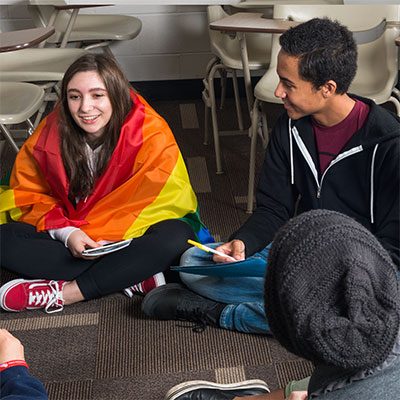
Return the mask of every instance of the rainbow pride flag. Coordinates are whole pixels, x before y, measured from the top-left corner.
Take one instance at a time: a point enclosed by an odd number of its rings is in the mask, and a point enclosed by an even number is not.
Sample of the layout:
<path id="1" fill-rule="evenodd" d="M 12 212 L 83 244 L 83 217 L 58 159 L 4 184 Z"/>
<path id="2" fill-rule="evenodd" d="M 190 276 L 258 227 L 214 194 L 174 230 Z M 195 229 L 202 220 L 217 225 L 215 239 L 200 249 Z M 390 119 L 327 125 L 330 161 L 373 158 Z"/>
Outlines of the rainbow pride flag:
<path id="1" fill-rule="evenodd" d="M 26 142 L 19 152 L 11 175 L 9 187 L 0 187 L 0 222 L 5 223 L 11 220 L 23 222 L 33 225 L 40 231 L 71 226 L 79 227 L 95 241 L 105 240 L 112 241 L 140 237 L 151 226 L 166 219 L 182 219 L 193 227 L 200 241 L 204 243 L 214 241 L 199 217 L 197 198 L 191 186 L 185 164 L 174 137 L 166 121 L 157 114 L 142 97 L 132 92 L 133 108 L 125 120 L 118 143 L 106 169 L 96 182 L 94 189 L 90 196 L 81 200 L 74 206 L 68 198 L 68 179 L 62 161 L 60 150 L 60 136 L 56 109 L 43 120 L 34 133 Z"/>

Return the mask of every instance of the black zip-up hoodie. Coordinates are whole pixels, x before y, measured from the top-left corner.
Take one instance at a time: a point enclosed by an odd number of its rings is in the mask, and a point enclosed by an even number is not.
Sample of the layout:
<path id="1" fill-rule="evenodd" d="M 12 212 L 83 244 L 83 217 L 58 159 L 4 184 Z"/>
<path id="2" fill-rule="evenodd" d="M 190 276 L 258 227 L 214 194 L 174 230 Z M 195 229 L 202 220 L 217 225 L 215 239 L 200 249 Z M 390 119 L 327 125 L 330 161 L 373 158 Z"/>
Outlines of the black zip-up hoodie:
<path id="1" fill-rule="evenodd" d="M 370 112 L 362 128 L 354 134 L 338 156 L 331 162 L 322 176 L 320 172 L 318 154 L 312 128 L 310 115 L 296 120 L 291 120 L 286 113 L 280 117 L 273 131 L 267 150 L 256 194 L 257 207 L 245 224 L 231 236 L 229 240 L 240 239 L 246 244 L 246 257 L 259 251 L 272 241 L 279 228 L 289 219 L 295 215 L 297 202 L 297 214 L 313 209 L 325 209 L 334 210 L 352 217 L 371 231 L 388 251 L 396 265 L 400 268 L 400 118 L 366 98 L 350 95 L 370 105 Z"/>

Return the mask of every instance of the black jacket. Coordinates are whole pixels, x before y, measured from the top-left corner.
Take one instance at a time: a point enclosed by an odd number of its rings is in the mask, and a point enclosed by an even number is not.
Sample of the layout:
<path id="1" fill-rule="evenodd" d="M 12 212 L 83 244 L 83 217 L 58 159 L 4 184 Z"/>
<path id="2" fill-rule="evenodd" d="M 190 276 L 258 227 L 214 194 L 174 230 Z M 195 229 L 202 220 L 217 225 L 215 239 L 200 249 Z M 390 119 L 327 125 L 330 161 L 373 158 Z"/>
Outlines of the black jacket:
<path id="1" fill-rule="evenodd" d="M 257 207 L 248 220 L 230 239 L 240 239 L 245 243 L 247 257 L 262 249 L 273 240 L 275 234 L 286 221 L 295 215 L 297 202 L 297 214 L 313 209 L 325 209 L 334 210 L 352 217 L 372 232 L 389 252 L 396 265 L 400 265 L 400 208 L 400 118 L 366 98 L 356 97 L 370 106 L 370 111 L 364 126 L 354 134 L 342 151 L 321 176 L 317 150 L 312 130 L 311 117 L 304 117 L 298 120 L 291 120 L 286 113 L 281 116 L 274 129 L 268 146 L 256 194 Z"/>

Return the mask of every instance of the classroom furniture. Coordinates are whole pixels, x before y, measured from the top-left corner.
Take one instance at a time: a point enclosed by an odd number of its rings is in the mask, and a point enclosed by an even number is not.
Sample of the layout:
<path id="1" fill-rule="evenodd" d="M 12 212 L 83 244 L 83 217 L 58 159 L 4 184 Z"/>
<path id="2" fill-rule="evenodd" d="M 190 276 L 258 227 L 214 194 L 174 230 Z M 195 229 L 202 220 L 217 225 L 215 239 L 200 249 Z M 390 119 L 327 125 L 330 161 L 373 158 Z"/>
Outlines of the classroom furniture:
<path id="1" fill-rule="evenodd" d="M 223 174 L 220 150 L 216 100 L 215 96 L 214 79 L 217 72 L 220 74 L 222 90 L 221 93 L 221 109 L 224 103 L 226 90 L 226 79 L 227 73 L 231 73 L 232 77 L 239 128 L 242 132 L 244 130 L 236 71 L 243 70 L 242 58 L 239 40 L 235 37 L 223 34 L 214 29 L 209 29 L 211 49 L 214 56 L 207 65 L 205 77 L 203 81 L 204 85 L 204 89 L 202 95 L 205 105 L 205 128 L 204 143 L 208 144 L 208 121 L 209 111 L 211 110 L 214 143 L 216 158 L 217 174 Z M 261 35 L 257 33 L 251 33 L 246 38 L 248 52 L 247 67 L 250 70 L 267 70 L 270 59 L 271 39 L 270 35 Z M 208 6 L 207 10 L 208 20 L 210 27 L 215 22 L 227 17 L 228 15 L 221 6 Z M 247 103 L 250 104 L 250 98 Z"/>
<path id="2" fill-rule="evenodd" d="M 101 47 L 105 53 L 112 55 L 109 48 L 109 44 L 116 41 L 130 40 L 136 37 L 140 33 L 142 25 L 140 20 L 136 17 L 123 15 L 104 15 L 100 14 L 78 15 L 79 11 L 84 8 L 93 7 L 97 7 L 97 4 L 85 5 L 78 4 L 52 5 L 43 5 L 48 3 L 38 0 L 32 0 L 28 8 L 36 27 L 54 26 L 55 32 L 47 41 L 47 43 L 57 45 L 62 48 L 66 47 L 67 43 L 73 43 L 79 47 L 83 47 L 87 50 L 99 47 Z M 39 46 L 44 47 L 45 41 Z"/>
<path id="3" fill-rule="evenodd" d="M 32 84 L 17 82 L 0 82 L 0 129 L 3 133 L 5 138 L 13 149 L 18 153 L 19 149 L 8 126 L 26 122 L 28 125 L 28 132 L 32 133 L 34 127 L 30 120 L 31 116 L 38 111 L 43 102 L 44 96 L 44 89 Z M 22 51 L 28 47 L 33 46 L 45 39 L 54 32 L 54 28 L 29 29 L 11 32 L 0 33 L 0 53 L 3 55 L 10 51 Z"/>
<path id="4" fill-rule="evenodd" d="M 54 28 L 50 27 L 41 27 L 39 28 L 27 29 L 9 32 L 1 32 L 0 41 L 0 53 L 12 51 L 25 49 L 36 45 L 50 36 L 54 32 Z"/>
<path id="5" fill-rule="evenodd" d="M 213 30 L 219 31 L 237 38 L 240 44 L 240 53 L 242 61 L 246 93 L 246 97 L 248 102 L 248 106 L 250 110 L 253 108 L 253 102 L 254 100 L 251 85 L 251 81 L 249 61 L 246 36 L 250 33 L 262 33 L 267 34 L 278 33 L 282 33 L 291 27 L 297 25 L 299 22 L 289 20 L 264 18 L 264 13 L 241 13 L 233 14 L 222 19 L 209 24 L 210 29 Z M 272 54 L 270 57 L 272 61 Z"/>
<path id="6" fill-rule="evenodd" d="M 29 48 L 19 51 L 12 51 L 0 54 L 0 81 L 7 81 L 28 82 L 37 84 L 45 90 L 45 96 L 44 101 L 37 114 L 33 125 L 36 127 L 40 121 L 49 102 L 56 102 L 58 99 L 59 89 L 58 84 L 62 79 L 66 70 L 74 61 L 86 52 L 85 50 L 69 48 L 65 49 L 53 48 L 46 48 L 42 49 L 36 48 Z"/>
<path id="7" fill-rule="evenodd" d="M 19 148 L 13 138 L 10 130 L 7 126 L 26 122 L 28 125 L 28 133 L 32 135 L 34 128 L 32 123 L 29 118 L 38 111 L 43 102 L 44 96 L 44 90 L 38 86 L 29 83 L 13 82 L 0 82 L 0 127 L 6 139 L 14 150 L 18 153 Z"/>

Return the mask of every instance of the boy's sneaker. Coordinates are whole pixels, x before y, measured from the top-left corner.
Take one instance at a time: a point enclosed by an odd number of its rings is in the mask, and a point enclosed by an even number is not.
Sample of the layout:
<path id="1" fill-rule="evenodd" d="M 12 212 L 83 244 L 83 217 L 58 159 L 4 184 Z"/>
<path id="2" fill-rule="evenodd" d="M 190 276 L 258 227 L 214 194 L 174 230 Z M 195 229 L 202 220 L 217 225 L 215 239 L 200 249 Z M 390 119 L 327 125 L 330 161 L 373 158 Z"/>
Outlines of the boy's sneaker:
<path id="1" fill-rule="evenodd" d="M 141 305 L 142 311 L 148 316 L 154 319 L 167 320 L 177 320 L 194 322 L 197 324 L 192 328 L 196 332 L 202 332 L 209 325 L 219 327 L 220 316 L 226 305 L 209 299 L 199 295 L 193 292 L 181 284 L 174 283 L 170 283 L 157 288 L 150 292 L 144 299 Z"/>
<path id="2" fill-rule="evenodd" d="M 0 305 L 4 310 L 16 312 L 44 308 L 46 313 L 54 313 L 62 310 L 64 306 L 64 301 L 62 295 L 63 288 L 67 281 L 41 280 L 33 280 L 15 279 L 3 285 L 0 289 Z"/>
<path id="3" fill-rule="evenodd" d="M 165 278 L 163 273 L 161 272 L 143 281 L 142 282 L 132 286 L 125 289 L 124 288 L 124 293 L 129 297 L 133 297 L 134 294 L 145 295 L 151 291 L 152 290 L 158 287 L 166 284 Z"/>
<path id="4" fill-rule="evenodd" d="M 198 381 L 189 381 L 178 384 L 169 390 L 165 397 L 165 400 L 192 400 L 196 399 L 209 400 L 218 399 L 231 400 L 238 397 L 244 397 L 251 396 L 251 398 L 256 395 L 266 394 L 270 392 L 266 383 L 261 380 L 250 380 L 227 384 L 221 384 L 213 382 L 197 380 Z"/>

